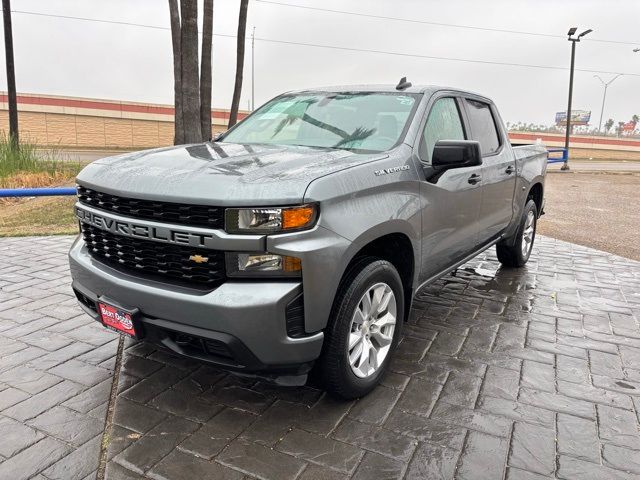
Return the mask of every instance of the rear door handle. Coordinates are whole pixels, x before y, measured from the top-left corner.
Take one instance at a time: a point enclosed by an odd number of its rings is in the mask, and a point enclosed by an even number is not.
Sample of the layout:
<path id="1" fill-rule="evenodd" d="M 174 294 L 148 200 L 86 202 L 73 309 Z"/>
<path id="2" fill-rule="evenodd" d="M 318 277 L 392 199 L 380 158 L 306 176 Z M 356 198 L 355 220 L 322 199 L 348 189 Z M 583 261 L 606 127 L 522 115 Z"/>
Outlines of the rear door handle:
<path id="1" fill-rule="evenodd" d="M 472 174 L 468 179 L 468 183 L 474 185 L 481 181 L 481 175 L 476 174 Z"/>
<path id="2" fill-rule="evenodd" d="M 511 175 L 514 171 L 515 170 L 513 166 L 511 164 L 510 167 L 509 165 L 505 171 L 506 174 Z"/>

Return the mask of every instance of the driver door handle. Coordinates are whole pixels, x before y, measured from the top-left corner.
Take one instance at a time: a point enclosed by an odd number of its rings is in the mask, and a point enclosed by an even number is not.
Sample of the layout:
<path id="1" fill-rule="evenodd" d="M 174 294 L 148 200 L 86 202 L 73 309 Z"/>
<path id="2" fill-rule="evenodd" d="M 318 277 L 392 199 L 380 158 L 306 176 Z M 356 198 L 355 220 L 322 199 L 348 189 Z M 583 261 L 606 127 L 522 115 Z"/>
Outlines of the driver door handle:
<path id="1" fill-rule="evenodd" d="M 477 174 L 472 174 L 468 179 L 468 183 L 474 185 L 481 181 L 481 175 Z"/>
<path id="2" fill-rule="evenodd" d="M 505 172 L 506 174 L 511 175 L 514 171 L 515 170 L 513 166 L 511 165 L 510 165 L 506 168 Z"/>

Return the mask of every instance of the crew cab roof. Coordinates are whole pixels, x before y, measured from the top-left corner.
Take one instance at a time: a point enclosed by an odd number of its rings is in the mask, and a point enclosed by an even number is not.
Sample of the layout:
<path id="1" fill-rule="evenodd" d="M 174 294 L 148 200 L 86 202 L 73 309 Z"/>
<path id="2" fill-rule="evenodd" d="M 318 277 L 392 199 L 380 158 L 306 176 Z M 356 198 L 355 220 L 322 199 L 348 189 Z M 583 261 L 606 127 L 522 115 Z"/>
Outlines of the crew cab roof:
<path id="1" fill-rule="evenodd" d="M 430 85 L 414 85 L 408 88 L 401 90 L 396 90 L 396 85 L 388 84 L 363 84 L 361 85 L 343 85 L 319 87 L 296 90 L 288 91 L 287 94 L 297 94 L 309 92 L 374 92 L 397 93 L 431 94 L 435 92 L 444 90 L 451 91 L 463 94 L 469 94 L 479 97 L 486 98 L 485 96 L 474 92 L 463 90 L 453 87 Z"/>

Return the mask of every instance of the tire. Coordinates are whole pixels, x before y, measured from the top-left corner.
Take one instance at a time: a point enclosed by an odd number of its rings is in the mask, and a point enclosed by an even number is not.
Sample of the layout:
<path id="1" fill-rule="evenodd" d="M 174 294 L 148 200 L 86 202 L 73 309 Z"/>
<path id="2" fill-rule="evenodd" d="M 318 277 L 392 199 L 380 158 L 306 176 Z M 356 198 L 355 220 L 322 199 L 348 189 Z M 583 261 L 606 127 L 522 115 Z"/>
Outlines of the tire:
<path id="1" fill-rule="evenodd" d="M 317 363 L 317 373 L 322 385 L 329 394 L 348 400 L 364 396 L 375 388 L 384 374 L 399 340 L 404 316 L 404 295 L 402 282 L 396 269 L 390 262 L 372 257 L 365 257 L 356 261 L 348 270 L 342 280 L 333 305 L 330 324 L 325 332 L 325 339 L 322 353 Z M 394 308 L 395 314 L 393 329 L 389 328 Z M 357 340 L 350 350 L 348 342 Z M 376 302 L 380 305 L 380 309 L 375 309 Z"/>
<path id="2" fill-rule="evenodd" d="M 501 264 L 507 267 L 513 267 L 518 268 L 524 266 L 527 262 L 531 253 L 535 239 L 538 215 L 536 204 L 531 198 L 527 200 L 520 223 L 513 237 L 497 244 L 496 249 L 497 257 Z"/>

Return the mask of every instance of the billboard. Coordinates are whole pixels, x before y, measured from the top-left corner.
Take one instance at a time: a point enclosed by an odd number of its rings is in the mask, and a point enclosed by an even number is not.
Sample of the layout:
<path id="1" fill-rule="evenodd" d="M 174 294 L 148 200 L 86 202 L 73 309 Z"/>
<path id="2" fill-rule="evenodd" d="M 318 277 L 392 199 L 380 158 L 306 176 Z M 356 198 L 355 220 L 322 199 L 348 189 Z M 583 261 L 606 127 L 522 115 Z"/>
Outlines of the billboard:
<path id="1" fill-rule="evenodd" d="M 591 111 L 575 110 L 571 110 L 571 125 L 586 125 L 590 122 Z M 566 125 L 566 111 L 556 112 L 555 119 L 555 123 L 558 125 Z"/>

